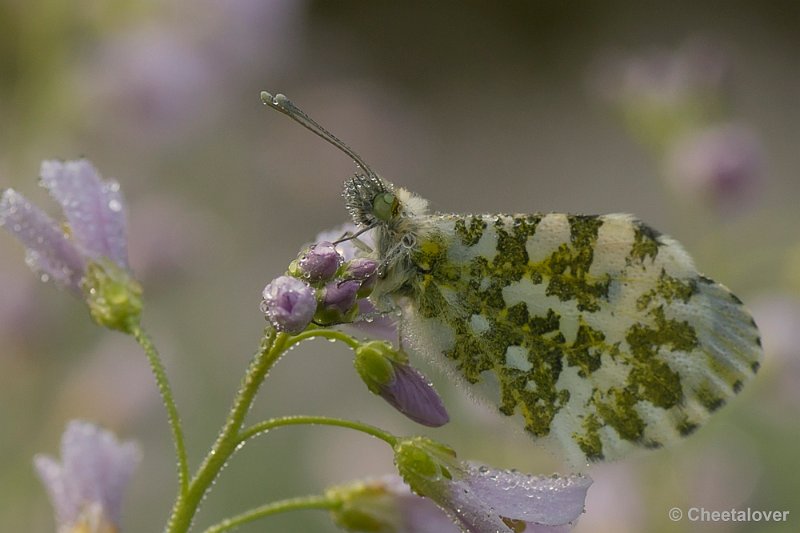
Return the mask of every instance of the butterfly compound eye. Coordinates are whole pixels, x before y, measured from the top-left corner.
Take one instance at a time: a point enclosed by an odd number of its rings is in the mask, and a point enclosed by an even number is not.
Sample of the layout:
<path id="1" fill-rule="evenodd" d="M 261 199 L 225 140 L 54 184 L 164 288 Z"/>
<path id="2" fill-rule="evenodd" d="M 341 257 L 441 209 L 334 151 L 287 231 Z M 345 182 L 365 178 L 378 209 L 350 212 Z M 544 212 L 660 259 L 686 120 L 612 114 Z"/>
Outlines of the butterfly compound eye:
<path id="1" fill-rule="evenodd" d="M 373 213 L 376 219 L 387 223 L 392 217 L 396 215 L 400 203 L 394 193 L 389 192 L 385 192 L 377 195 L 373 200 Z"/>

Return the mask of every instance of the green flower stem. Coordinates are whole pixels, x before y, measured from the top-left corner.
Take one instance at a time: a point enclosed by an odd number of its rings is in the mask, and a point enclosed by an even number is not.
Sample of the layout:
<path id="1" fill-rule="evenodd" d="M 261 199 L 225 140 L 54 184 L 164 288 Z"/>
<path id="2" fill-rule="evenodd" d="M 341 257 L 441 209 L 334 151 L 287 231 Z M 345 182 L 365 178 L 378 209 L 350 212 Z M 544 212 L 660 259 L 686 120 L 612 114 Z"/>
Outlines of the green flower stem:
<path id="1" fill-rule="evenodd" d="M 203 497 L 210 487 L 227 461 L 236 449 L 239 442 L 239 434 L 244 420 L 266 375 L 288 347 L 290 337 L 284 333 L 277 333 L 269 326 L 265 331 L 259 350 L 251 362 L 243 380 L 227 419 L 214 444 L 191 481 L 185 494 L 181 494 L 175 503 L 166 529 L 167 533 L 184 533 L 189 530 L 192 520 Z"/>
<path id="2" fill-rule="evenodd" d="M 321 416 L 287 416 L 267 420 L 253 425 L 247 428 L 240 433 L 237 441 L 237 445 L 243 443 L 255 436 L 275 428 L 297 425 L 322 425 L 342 427 L 355 430 L 372 436 L 387 442 L 390 446 L 394 447 L 399 438 L 379 428 L 370 425 L 355 421 Z"/>
<path id="3" fill-rule="evenodd" d="M 297 498 L 288 499 L 267 504 L 250 510 L 238 515 L 225 520 L 206 529 L 203 533 L 220 533 L 249 522 L 272 515 L 291 511 L 312 509 L 329 510 L 336 509 L 341 505 L 341 501 L 323 496 L 309 496 Z"/>
<path id="4" fill-rule="evenodd" d="M 322 338 L 339 341 L 345 343 L 352 349 L 358 348 L 361 344 L 360 342 L 351 336 L 343 332 L 330 329 L 308 329 L 290 338 L 287 345 L 288 348 L 305 340 L 316 338 Z"/>
<path id="5" fill-rule="evenodd" d="M 165 369 L 153 342 L 138 322 L 130 324 L 130 332 L 142 348 L 148 359 L 165 407 L 172 432 L 178 463 L 179 498 L 187 493 L 189 486 L 189 480 L 188 465 L 183 432 L 179 415 Z"/>

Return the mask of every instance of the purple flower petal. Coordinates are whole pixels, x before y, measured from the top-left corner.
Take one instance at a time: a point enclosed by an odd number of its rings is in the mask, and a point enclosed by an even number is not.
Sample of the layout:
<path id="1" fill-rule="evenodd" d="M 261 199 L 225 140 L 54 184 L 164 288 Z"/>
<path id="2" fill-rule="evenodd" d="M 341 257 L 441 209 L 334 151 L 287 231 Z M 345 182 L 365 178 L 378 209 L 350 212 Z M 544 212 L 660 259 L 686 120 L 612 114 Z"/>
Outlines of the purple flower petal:
<path id="1" fill-rule="evenodd" d="M 498 513 L 490 507 L 484 504 L 478 495 L 470 490 L 469 484 L 462 481 L 454 481 L 449 483 L 448 489 L 453 492 L 440 497 L 437 502 L 458 523 L 462 530 L 471 533 L 513 533 L 513 531 Z"/>
<path id="2" fill-rule="evenodd" d="M 556 533 L 568 531 L 583 511 L 586 492 L 591 482 L 589 478 L 578 475 L 566 477 L 532 476 L 511 471 L 501 471 L 480 465 L 457 460 L 453 451 L 440 443 L 423 437 L 415 437 L 399 441 L 395 446 L 395 463 L 399 472 L 415 493 L 433 500 L 468 533 L 513 533 L 511 522 L 525 523 L 525 531 Z"/>
<path id="3" fill-rule="evenodd" d="M 364 257 L 359 257 L 351 260 L 346 268 L 344 276 L 349 279 L 354 279 L 363 281 L 375 277 L 379 264 L 376 260 Z"/>
<path id="4" fill-rule="evenodd" d="M 60 284 L 69 288 L 74 292 L 80 293 L 80 282 L 85 270 L 85 265 L 79 250 L 65 235 L 54 220 L 15 191 L 9 189 L 4 192 L 0 201 L 0 224 L 19 240 L 26 248 L 26 262 L 33 269 L 44 273 Z"/>
<path id="5" fill-rule="evenodd" d="M 132 442 L 120 443 L 113 434 L 86 422 L 71 421 L 62 437 L 61 448 L 62 464 L 47 456 L 37 456 L 34 460 L 35 467 L 46 488 L 56 512 L 56 517 L 60 526 L 68 526 L 76 524 L 91 506 L 99 507 L 103 517 L 115 526 L 119 527 L 123 492 L 140 460 L 139 448 Z"/>
<path id="6" fill-rule="evenodd" d="M 62 466 L 54 459 L 48 456 L 36 456 L 34 459 L 34 465 L 55 510 L 56 520 L 57 524 L 70 524 L 77 520 L 80 513 L 80 509 L 74 494 L 71 494 L 67 486 Z"/>
<path id="7" fill-rule="evenodd" d="M 398 530 L 408 533 L 456 533 L 460 531 L 458 527 L 447 514 L 442 511 L 438 506 L 429 499 L 415 495 L 398 475 L 389 475 L 382 478 L 389 493 L 393 495 L 396 501 L 396 505 L 399 512 L 401 525 L 404 529 Z"/>
<path id="8" fill-rule="evenodd" d="M 358 299 L 359 311 L 359 315 L 354 322 L 345 324 L 348 329 L 354 330 L 367 335 L 372 338 L 390 341 L 396 341 L 398 338 L 397 323 L 396 317 L 389 313 L 379 313 L 371 302 L 367 299 Z"/>
<path id="9" fill-rule="evenodd" d="M 590 478 L 580 475 L 564 476 L 535 476 L 514 472 L 494 469 L 474 463 L 466 463 L 469 487 L 488 506 L 507 518 L 546 525 L 559 525 L 573 522 L 582 514 L 587 491 L 592 482 Z"/>
<path id="10" fill-rule="evenodd" d="M 42 185 L 49 190 L 50 194 L 62 207 L 71 229 L 75 243 L 91 258 L 96 260 L 106 257 L 124 269 L 128 270 L 126 227 L 126 220 L 123 200 L 117 183 L 112 181 L 103 181 L 96 170 L 88 160 L 82 160 L 63 162 L 50 160 L 43 162 L 40 171 Z"/>
<path id="11" fill-rule="evenodd" d="M 351 322 L 355 317 L 358 310 L 356 305 L 357 295 L 361 282 L 356 280 L 333 280 L 326 285 L 322 290 L 322 295 L 320 306 L 315 317 L 317 323 L 328 325 L 332 325 Z"/>
<path id="12" fill-rule="evenodd" d="M 441 399 L 431 383 L 417 370 L 409 365 L 392 361 L 395 377 L 393 381 L 380 388 L 380 396 L 402 413 L 412 420 L 423 425 L 431 427 L 439 427 L 449 422 L 449 416 Z"/>
<path id="13" fill-rule="evenodd" d="M 342 262 L 342 258 L 333 245 L 329 242 L 324 241 L 311 246 L 298 260 L 299 274 L 306 280 L 311 283 L 316 283 L 322 281 L 326 281 L 332 278 Z"/>
<path id="14" fill-rule="evenodd" d="M 361 531 L 403 533 L 459 533 L 460 531 L 451 518 L 430 499 L 415 495 L 398 475 L 386 475 L 376 479 L 369 479 L 327 489 L 326 493 L 331 499 L 341 501 L 342 505 L 331 512 L 335 521 L 342 529 L 350 531 Z"/>
<path id="15" fill-rule="evenodd" d="M 268 284 L 263 291 L 262 309 L 277 330 L 295 334 L 300 332 L 308 326 L 314 316 L 317 306 L 314 289 L 307 284 L 300 280 L 289 276 L 280 276 Z"/>
<path id="16" fill-rule="evenodd" d="M 352 234 L 359 230 L 352 222 L 346 222 L 340 226 L 320 233 L 315 237 L 315 242 L 330 241 L 332 242 L 340 239 L 347 233 Z M 336 249 L 341 254 L 345 261 L 350 261 L 356 257 L 368 255 L 365 252 L 356 247 L 352 240 L 347 240 L 337 244 Z M 375 249 L 375 239 L 374 241 L 375 230 L 370 230 L 359 235 L 357 239 L 371 249 Z"/>

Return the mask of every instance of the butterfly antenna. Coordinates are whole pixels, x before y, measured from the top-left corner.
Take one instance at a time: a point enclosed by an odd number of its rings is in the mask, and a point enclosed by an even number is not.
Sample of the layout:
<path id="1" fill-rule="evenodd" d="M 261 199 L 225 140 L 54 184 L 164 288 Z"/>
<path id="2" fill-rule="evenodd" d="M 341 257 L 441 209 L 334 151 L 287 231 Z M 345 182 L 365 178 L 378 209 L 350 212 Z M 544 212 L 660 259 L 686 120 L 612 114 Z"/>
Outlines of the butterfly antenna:
<path id="1" fill-rule="evenodd" d="M 364 161 L 361 157 L 342 141 L 311 118 L 284 95 L 280 93 L 274 96 L 268 92 L 262 91 L 260 95 L 263 103 L 291 118 L 303 126 L 340 150 L 346 154 L 362 169 L 372 178 L 377 178 L 377 174 Z"/>
<path id="2" fill-rule="evenodd" d="M 332 243 L 334 246 L 350 240 L 355 240 L 361 235 L 379 226 L 380 222 L 376 221 L 371 224 L 361 229 L 354 233 L 348 232 L 342 237 Z"/>

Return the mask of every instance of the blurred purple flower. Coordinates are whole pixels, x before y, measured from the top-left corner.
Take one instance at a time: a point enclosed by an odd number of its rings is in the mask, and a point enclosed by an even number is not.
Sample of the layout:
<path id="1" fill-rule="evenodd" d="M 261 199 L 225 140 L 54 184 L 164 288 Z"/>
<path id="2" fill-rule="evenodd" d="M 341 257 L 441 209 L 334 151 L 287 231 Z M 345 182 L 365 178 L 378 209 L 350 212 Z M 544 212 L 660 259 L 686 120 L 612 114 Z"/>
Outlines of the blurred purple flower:
<path id="1" fill-rule="evenodd" d="M 439 427 L 449 422 L 449 417 L 441 399 L 427 378 L 409 364 L 407 356 L 403 353 L 393 349 L 389 343 L 382 341 L 374 341 L 363 344 L 356 349 L 354 365 L 370 391 L 380 396 L 396 409 L 415 422 L 431 427 Z"/>
<path id="2" fill-rule="evenodd" d="M 751 197 L 759 184 L 762 172 L 762 150 L 757 137 L 748 127 L 737 124 L 725 124 L 689 134 L 676 142 L 671 149 L 668 162 L 668 174 L 672 186 L 678 193 L 690 198 L 697 196 L 719 207 L 727 207 L 739 204 Z"/>
<path id="3" fill-rule="evenodd" d="M 206 243 L 220 241 L 224 239 L 220 232 L 223 225 L 210 214 L 190 207 L 178 196 L 171 196 L 160 193 L 137 199 L 130 212 L 129 229 L 129 251 L 131 264 L 139 279 L 146 281 L 148 285 L 155 283 L 173 283 L 176 278 L 183 277 L 199 264 L 205 264 L 210 248 Z"/>
<path id="4" fill-rule="evenodd" d="M 719 120 L 726 95 L 723 85 L 729 69 L 729 63 L 720 46 L 708 40 L 695 38 L 679 48 L 658 50 L 636 55 L 622 54 L 610 55 L 599 63 L 592 78 L 595 91 L 618 109 L 631 135 L 661 154 L 683 135 L 705 125 Z"/>
<path id="5" fill-rule="evenodd" d="M 62 207 L 68 226 L 66 230 L 62 229 L 51 218 L 13 190 L 5 190 L 0 201 L 0 226 L 4 227 L 26 246 L 26 262 L 35 270 L 43 272 L 42 279 L 52 278 L 86 301 L 92 318 L 102 326 L 127 332 L 138 322 L 142 307 L 140 286 L 131 276 L 128 268 L 125 206 L 117 182 L 102 180 L 94 167 L 86 159 L 68 162 L 46 161 L 41 166 L 41 183 Z"/>
<path id="6" fill-rule="evenodd" d="M 307 250 L 301 254 L 297 261 L 297 271 L 298 275 L 310 283 L 314 283 L 330 280 L 336 273 L 342 262 L 342 258 L 332 243 L 326 241 L 322 241 L 313 245 Z"/>
<path id="7" fill-rule="evenodd" d="M 77 80 L 85 99 L 106 108 L 115 108 L 115 135 L 126 135 L 149 147 L 169 140 L 213 115 L 213 106 L 207 105 L 213 98 L 219 87 L 220 65 L 213 62 L 203 53 L 202 46 L 191 30 L 149 24 L 113 34 L 111 38 L 100 41 L 94 52 L 94 57 L 86 65 L 86 71 Z"/>
<path id="8" fill-rule="evenodd" d="M 292 334 L 300 333 L 310 324 L 317 307 L 314 289 L 304 282 L 291 276 L 280 276 L 271 282 L 264 288 L 261 309 L 276 329 Z"/>
<path id="9" fill-rule="evenodd" d="M 327 497 L 343 502 L 341 506 L 331 512 L 337 525 L 349 531 L 362 532 L 419 533 L 459 533 L 460 529 L 453 520 L 430 500 L 414 494 L 398 475 L 387 475 L 377 479 L 366 480 L 347 485 L 329 488 L 326 492 Z"/>
<path id="10" fill-rule="evenodd" d="M 84 531 L 96 533 L 111 533 L 119 530 L 123 494 L 140 459 L 139 449 L 134 442 L 119 442 L 112 433 L 83 421 L 72 421 L 68 425 L 61 442 L 61 464 L 50 456 L 39 455 L 34 458 L 35 468 L 47 491 L 55 511 L 59 531 Z"/>
<path id="11" fill-rule="evenodd" d="M 766 401 L 757 405 L 763 410 L 765 416 L 774 419 L 777 425 L 783 424 L 785 419 L 795 417 L 800 413 L 800 349 L 800 298 L 786 294 L 762 294 L 751 302 L 752 313 L 761 333 L 764 351 L 766 356 L 764 360 L 766 377 L 769 381 L 764 393 Z"/>
<path id="12" fill-rule="evenodd" d="M 50 408 L 51 416 L 63 418 L 77 412 L 91 419 L 112 427 L 129 426 L 152 414 L 159 407 L 158 392 L 148 365 L 142 364 L 139 346 L 123 336 L 112 335 L 102 337 L 101 341 L 87 356 L 73 362 L 60 378 Z"/>
<path id="13" fill-rule="evenodd" d="M 48 328 L 49 308 L 35 298 L 34 281 L 27 275 L 21 277 L 14 269 L 5 270 L 4 265 L 0 265 L 0 285 L 3 289 L 3 296 L 0 300 L 0 341 L 6 346 L 0 355 L 0 360 L 5 356 L 11 356 L 16 350 L 10 347 L 18 342 L 25 344 L 38 337 L 40 331 Z"/>
<path id="14" fill-rule="evenodd" d="M 729 69 L 729 60 L 721 46 L 706 39 L 696 37 L 677 49 L 655 49 L 643 54 L 610 53 L 600 61 L 594 77 L 594 84 L 597 91 L 607 99 L 618 104 L 626 105 L 636 101 L 646 102 L 660 106 L 673 106 L 681 103 L 699 93 L 711 93 L 721 90 Z"/>
<path id="15" fill-rule="evenodd" d="M 26 263 L 34 269 L 43 273 L 43 279 L 51 278 L 77 295 L 81 294 L 81 285 L 88 263 L 109 260 L 122 271 L 128 271 L 125 207 L 117 182 L 103 180 L 88 160 L 67 161 L 44 161 L 41 168 L 41 183 L 61 206 L 69 226 L 66 232 L 50 217 L 12 189 L 5 190 L 0 201 L 0 224 L 26 246 Z"/>
<path id="16" fill-rule="evenodd" d="M 499 470 L 475 463 L 458 461 L 450 448 L 423 437 L 415 437 L 400 441 L 395 446 L 395 460 L 399 473 L 416 494 L 432 499 L 465 531 L 471 533 L 512 533 L 516 531 L 558 533 L 568 531 L 583 512 L 587 490 L 591 484 L 591 479 L 583 475 L 561 476 L 532 476 L 513 471 Z"/>

